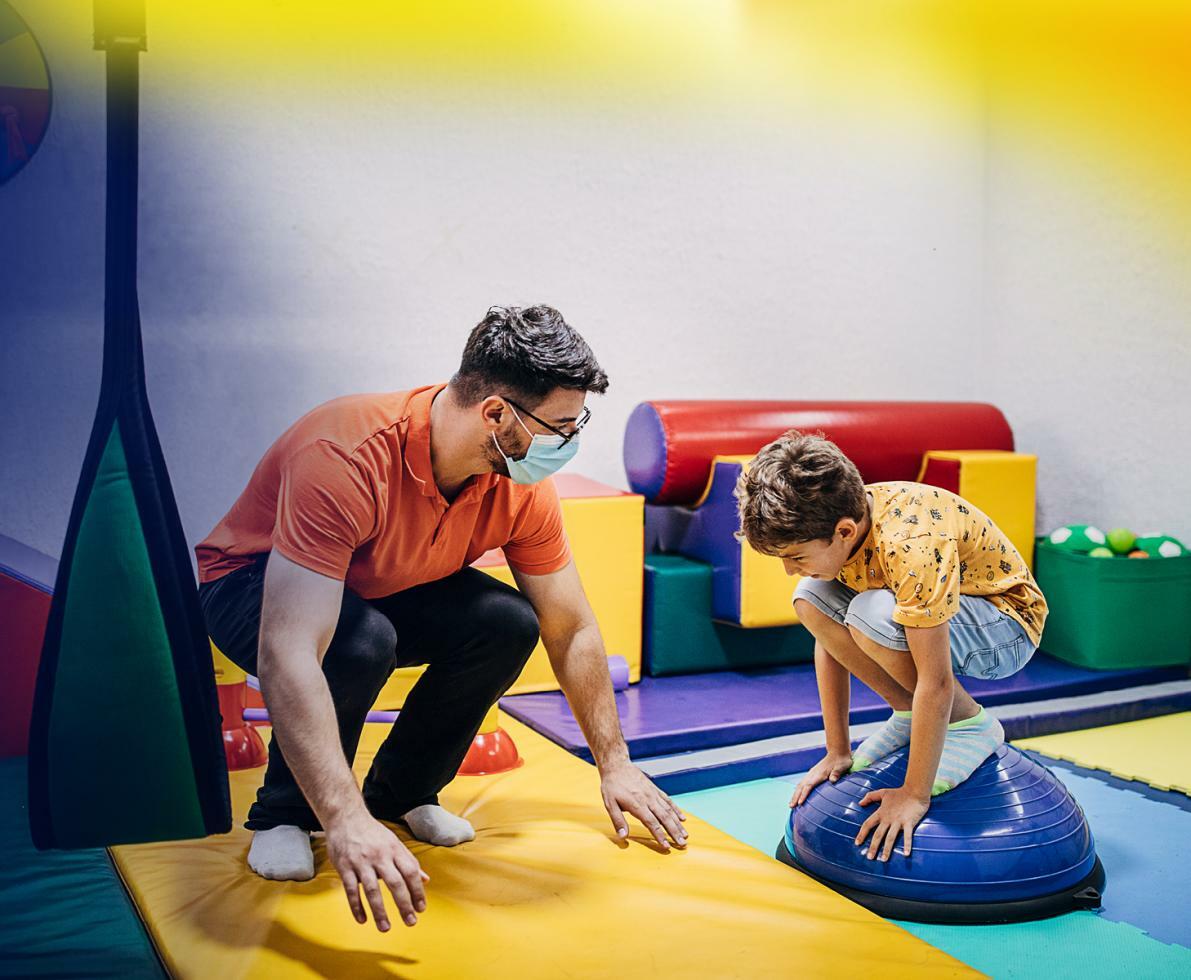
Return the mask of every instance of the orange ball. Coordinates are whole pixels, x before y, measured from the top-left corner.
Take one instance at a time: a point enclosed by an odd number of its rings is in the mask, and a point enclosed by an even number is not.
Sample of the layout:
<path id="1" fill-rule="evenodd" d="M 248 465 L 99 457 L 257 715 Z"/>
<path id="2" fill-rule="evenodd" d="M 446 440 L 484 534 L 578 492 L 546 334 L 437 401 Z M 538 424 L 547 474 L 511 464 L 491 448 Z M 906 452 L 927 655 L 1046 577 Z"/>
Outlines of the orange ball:
<path id="1" fill-rule="evenodd" d="M 1146 551 L 1139 549 L 1135 549 L 1128 554 L 1129 558 L 1148 558 L 1151 556 Z"/>

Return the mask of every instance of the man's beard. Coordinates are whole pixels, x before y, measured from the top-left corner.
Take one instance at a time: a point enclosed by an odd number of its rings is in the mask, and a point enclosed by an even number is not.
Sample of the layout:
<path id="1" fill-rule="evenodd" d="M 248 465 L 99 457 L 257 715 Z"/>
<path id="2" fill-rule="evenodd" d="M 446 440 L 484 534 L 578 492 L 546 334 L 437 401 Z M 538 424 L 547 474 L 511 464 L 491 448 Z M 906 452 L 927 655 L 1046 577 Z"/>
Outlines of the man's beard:
<path id="1" fill-rule="evenodd" d="M 493 471 L 494 472 L 505 477 L 509 477 L 508 467 L 503 455 L 499 451 L 491 435 L 483 445 L 484 456 Z"/>

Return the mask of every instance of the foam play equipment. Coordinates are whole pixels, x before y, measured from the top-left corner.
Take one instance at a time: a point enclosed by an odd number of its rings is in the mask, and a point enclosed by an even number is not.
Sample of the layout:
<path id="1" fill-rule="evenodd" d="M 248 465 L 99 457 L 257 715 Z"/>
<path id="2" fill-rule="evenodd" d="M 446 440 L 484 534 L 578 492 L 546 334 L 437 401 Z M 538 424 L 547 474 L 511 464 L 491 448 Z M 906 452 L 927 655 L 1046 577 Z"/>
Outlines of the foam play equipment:
<path id="1" fill-rule="evenodd" d="M 57 573 L 57 564 L 52 558 L 0 534 L 0 649 L 4 650 L 5 680 L 0 686 L 0 757 L 24 756 L 27 752 L 29 727 L 38 665 L 51 603 L 52 585 Z"/>
<path id="2" fill-rule="evenodd" d="M 692 505 L 703 495 L 714 456 L 743 455 L 751 457 L 763 446 L 790 428 L 808 432 L 822 431 L 854 461 L 868 482 L 914 479 L 926 450 L 1013 450 L 1013 436 L 1004 415 L 992 405 L 974 403 L 703 400 L 644 401 L 633 410 L 625 428 L 624 464 L 632 490 L 645 496 L 650 504 Z"/>
<path id="3" fill-rule="evenodd" d="M 1021 740 L 1017 743 L 1027 749 L 1088 768 L 1101 770 L 1125 780 L 1142 782 L 1156 789 L 1177 792 L 1191 796 L 1191 758 L 1185 748 L 1191 744 L 1191 712 L 1183 712 L 1082 731 L 1075 731 Z"/>
<path id="4" fill-rule="evenodd" d="M 137 246 L 139 54 L 146 47 L 143 3 L 112 0 L 95 4 L 95 47 L 105 52 L 107 71 L 106 263 L 103 367 L 98 405 L 66 531 L 38 667 L 29 738 L 29 817 L 33 841 L 38 848 L 75 848 L 226 833 L 231 821 L 224 754 L 211 656 L 186 543 L 147 396 L 136 279 Z"/>
<path id="5" fill-rule="evenodd" d="M 911 856 L 904 855 L 899 841 L 889 861 L 870 860 L 854 840 L 875 805 L 862 809 L 858 803 L 869 791 L 903 784 L 909 748 L 894 752 L 870 768 L 818 786 L 803 804 L 791 811 L 786 832 L 778 847 L 776 856 L 884 917 L 923 922 L 976 924 L 1022 921 L 1099 907 L 1106 877 L 1082 809 L 1055 775 L 1011 746 L 1003 746 L 958 787 L 932 800 L 930 810 L 915 831 Z"/>
<path id="6" fill-rule="evenodd" d="M 601 631 L 610 660 L 610 671 L 624 683 L 635 683 L 641 677 L 641 630 L 644 550 L 643 537 L 643 500 L 640 495 L 613 488 L 577 474 L 559 474 L 553 478 L 560 497 L 563 519 L 575 564 Z M 509 693 L 520 693 L 559 690 L 543 644 L 539 643 Z M 413 667 L 396 669 L 376 701 L 377 709 L 399 709 L 424 668 Z M 480 557 L 473 566 L 514 587 L 516 582 L 502 552 L 493 550 Z M 620 664 L 619 657 L 629 668 L 626 682 Z"/>
<path id="7" fill-rule="evenodd" d="M 481 779 L 457 778 L 441 794 L 443 805 L 473 822 L 477 839 L 453 848 L 431 847 L 395 828 L 430 876 L 427 910 L 411 930 L 398 925 L 387 934 L 354 922 L 320 839 L 315 839 L 316 877 L 308 882 L 269 882 L 245 872 L 249 832 L 238 826 L 229 835 L 205 840 L 113 848 L 113 857 L 170 976 L 284 980 L 291 977 L 477 977 L 525 980 L 529 977 L 666 975 L 700 977 L 788 978 L 793 964 L 806 975 L 975 976 L 962 963 L 691 815 L 687 820 L 693 845 L 683 853 L 659 854 L 635 821 L 628 841 L 618 841 L 601 803 L 597 770 L 514 722 L 508 726 L 526 762 L 519 768 Z M 245 814 L 264 775 L 260 768 L 230 774 L 236 818 Z M 354 766 L 358 777 L 366 772 L 384 733 L 380 726 L 366 726 Z"/>
<path id="8" fill-rule="evenodd" d="M 494 704 L 487 713 L 458 771 L 458 775 L 472 775 L 479 776 L 499 774 L 520 767 L 523 762 L 513 738 L 500 722 L 498 706 Z"/>
<path id="9" fill-rule="evenodd" d="M 646 547 L 651 551 L 677 554 L 706 563 L 713 569 L 712 618 L 752 629 L 792 625 L 798 622 L 790 600 L 794 585 L 778 559 L 759 554 L 735 536 L 739 523 L 734 491 L 737 480 L 757 450 L 790 428 L 826 434 L 856 463 L 865 481 L 925 481 L 963 493 L 1003 528 L 1029 561 L 1033 544 L 1036 458 L 1013 452 L 1013 437 L 1003 414 L 992 405 L 970 403 L 940 403 L 657 401 L 638 404 L 625 427 L 624 462 L 631 487 L 646 496 Z"/>
<path id="10" fill-rule="evenodd" d="M 770 757 L 775 764 L 758 775 L 779 775 L 810 767 L 822 754 L 822 713 L 813 662 L 743 671 L 733 670 L 645 678 L 617 698 L 623 733 L 634 760 L 670 755 L 694 776 L 720 764 L 733 768 L 742 756 L 717 750 L 750 747 Z M 1191 684 L 1184 669 L 1172 668 L 1099 671 L 1076 667 L 1038 652 L 1020 672 L 1002 679 L 966 679 L 965 684 L 979 702 L 999 714 L 1002 705 L 1037 705 L 1036 710 L 1019 716 L 1014 738 L 1185 711 L 1191 700 Z M 580 729 L 564 697 L 556 691 L 505 697 L 500 706 L 510 715 L 582 758 L 591 758 Z M 850 725 L 857 726 L 882 722 L 889 714 L 888 704 L 853 677 L 850 695 Z M 789 758 L 791 747 L 781 739 L 816 734 Z M 685 790 L 711 782 L 684 779 Z M 1052 727 L 1077 716 L 1079 726 Z M 700 750 L 713 750 L 709 758 L 699 758 Z M 643 761 L 651 777 L 658 773 Z M 737 634 L 758 632 L 734 629 Z"/>
<path id="11" fill-rule="evenodd" d="M 1032 568 L 1035 536 L 1037 457 L 1030 454 L 994 451 L 928 451 L 924 455 L 917 481 L 948 490 L 959 495 L 989 515 L 1019 551 L 1028 566 Z"/>
<path id="12" fill-rule="evenodd" d="M 256 767 L 267 763 L 267 750 L 262 738 L 246 716 L 248 687 L 246 672 L 231 661 L 211 641 L 211 647 L 221 719 L 222 736 L 226 763 L 229 771 Z"/>
<path id="13" fill-rule="evenodd" d="M 709 564 L 673 554 L 652 553 L 646 556 L 642 664 L 642 673 L 654 677 L 705 671 L 734 670 L 791 664 L 812 660 L 814 639 L 802 626 L 786 628 L 746 629 L 714 621 L 712 614 L 713 571 Z"/>

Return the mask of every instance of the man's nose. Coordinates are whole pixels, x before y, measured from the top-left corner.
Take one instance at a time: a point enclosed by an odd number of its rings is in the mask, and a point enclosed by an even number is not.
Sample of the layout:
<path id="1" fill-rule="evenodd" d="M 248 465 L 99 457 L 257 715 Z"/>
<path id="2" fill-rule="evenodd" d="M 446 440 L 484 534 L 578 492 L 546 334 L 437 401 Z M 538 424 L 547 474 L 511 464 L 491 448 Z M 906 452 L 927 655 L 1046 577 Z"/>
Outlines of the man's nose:
<path id="1" fill-rule="evenodd" d="M 798 574 L 798 570 L 795 562 L 788 558 L 783 557 L 782 560 L 785 572 L 789 576 L 794 576 Z"/>

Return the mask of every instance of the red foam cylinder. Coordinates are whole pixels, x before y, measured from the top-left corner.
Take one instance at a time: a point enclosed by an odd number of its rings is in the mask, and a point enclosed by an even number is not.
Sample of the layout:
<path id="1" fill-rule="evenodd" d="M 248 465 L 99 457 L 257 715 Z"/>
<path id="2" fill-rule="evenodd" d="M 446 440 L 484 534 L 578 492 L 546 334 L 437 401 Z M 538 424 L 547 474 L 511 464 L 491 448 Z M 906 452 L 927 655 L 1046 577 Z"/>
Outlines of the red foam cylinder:
<path id="1" fill-rule="evenodd" d="M 1014 450 L 1012 431 L 1000 410 L 989 404 L 961 402 L 859 402 L 678 400 L 643 402 L 631 414 L 625 432 L 624 461 L 631 488 L 656 504 L 694 504 L 706 485 L 715 455 L 751 455 L 789 429 L 822 433 L 837 444 L 855 462 L 866 482 L 917 479 L 924 453 L 930 450 Z"/>

